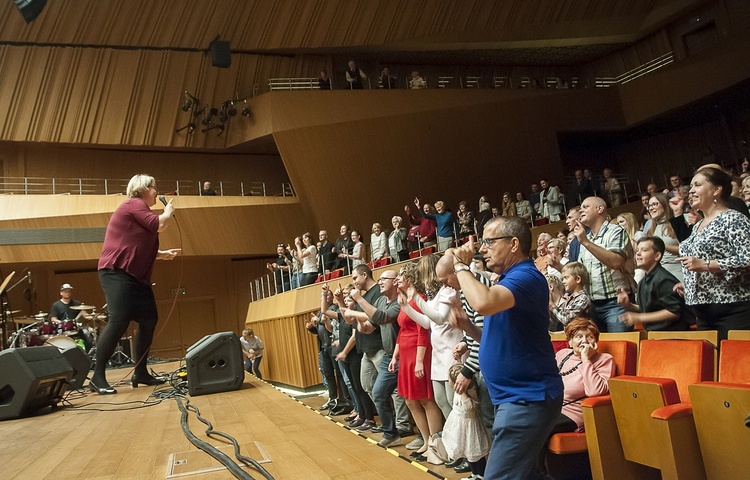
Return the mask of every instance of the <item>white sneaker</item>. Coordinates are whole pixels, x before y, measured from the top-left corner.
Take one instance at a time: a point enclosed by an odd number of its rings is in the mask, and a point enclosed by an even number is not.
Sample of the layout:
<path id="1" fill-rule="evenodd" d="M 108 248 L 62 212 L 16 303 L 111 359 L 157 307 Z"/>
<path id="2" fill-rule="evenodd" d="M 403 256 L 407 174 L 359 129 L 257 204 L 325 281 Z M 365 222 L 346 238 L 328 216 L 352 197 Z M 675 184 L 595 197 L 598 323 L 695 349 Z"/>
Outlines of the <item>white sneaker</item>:
<path id="1" fill-rule="evenodd" d="M 403 439 L 398 436 L 391 439 L 388 439 L 384 437 L 378 442 L 378 445 L 382 447 L 386 448 L 399 445 L 403 443 Z"/>
<path id="2" fill-rule="evenodd" d="M 424 440 L 422 437 L 419 436 L 407 444 L 405 448 L 408 450 L 417 450 L 424 446 Z"/>

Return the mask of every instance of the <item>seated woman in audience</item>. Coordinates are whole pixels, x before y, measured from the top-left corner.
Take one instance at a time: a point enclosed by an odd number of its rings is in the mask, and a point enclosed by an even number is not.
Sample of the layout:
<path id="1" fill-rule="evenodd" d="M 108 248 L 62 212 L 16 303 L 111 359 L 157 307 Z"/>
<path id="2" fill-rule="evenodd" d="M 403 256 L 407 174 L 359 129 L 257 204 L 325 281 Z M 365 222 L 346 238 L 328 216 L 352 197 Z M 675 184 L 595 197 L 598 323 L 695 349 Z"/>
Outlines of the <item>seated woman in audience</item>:
<path id="1" fill-rule="evenodd" d="M 565 328 L 565 332 L 569 347 L 561 350 L 556 355 L 558 368 L 562 377 L 564 386 L 564 401 L 561 414 L 551 433 L 583 431 L 584 427 L 581 401 L 587 397 L 600 396 L 608 393 L 608 380 L 615 375 L 615 365 L 614 358 L 606 353 L 598 353 L 597 349 L 600 332 L 596 324 L 587 318 L 577 317 L 570 321 Z"/>
<path id="2" fill-rule="evenodd" d="M 408 251 L 407 238 L 408 232 L 406 228 L 402 226 L 403 219 L 399 216 L 394 216 L 392 219 L 393 230 L 388 237 L 388 250 L 393 261 L 396 262 L 408 260 Z"/>
<path id="3" fill-rule="evenodd" d="M 662 193 L 658 193 L 649 199 L 649 210 L 652 221 L 648 231 L 644 233 L 648 236 L 653 236 L 661 238 L 665 245 L 666 249 L 661 260 L 661 265 L 670 273 L 676 277 L 679 281 L 683 281 L 683 272 L 680 264 L 675 261 L 679 252 L 679 242 L 670 221 L 673 213 L 669 205 L 669 195 Z"/>
<path id="4" fill-rule="evenodd" d="M 398 394 L 403 397 L 425 442 L 423 446 L 412 454 L 419 461 L 424 461 L 430 435 L 441 431 L 443 423 L 443 414 L 435 401 L 431 381 L 431 352 L 432 348 L 428 331 L 409 318 L 404 308 L 407 304 L 416 311 L 420 311 L 415 302 L 415 297 L 420 296 L 425 298 L 423 293 L 418 292 L 417 287 L 420 283 L 417 264 L 407 262 L 401 269 L 397 278 L 399 293 L 399 303 L 402 308 L 397 320 L 400 327 L 392 360 L 389 366 L 389 371 L 396 372 L 396 364 L 400 362 L 398 369 Z"/>
<path id="5" fill-rule="evenodd" d="M 719 340 L 727 338 L 727 331 L 735 329 L 750 330 L 750 241 L 750 219 L 727 206 L 731 190 L 731 178 L 719 168 L 703 167 L 696 172 L 691 183 L 690 198 L 693 209 L 701 212 L 704 218 L 696 223 L 689 238 L 680 243 L 680 256 L 677 260 L 681 262 L 684 270 L 684 295 L 686 304 L 692 307 L 697 318 L 698 330 L 719 330 Z"/>
<path id="6" fill-rule="evenodd" d="M 474 234 L 474 213 L 468 210 L 466 201 L 460 201 L 457 214 L 457 220 L 459 231 L 459 238 L 467 237 L 468 236 Z"/>
<path id="7" fill-rule="evenodd" d="M 605 194 L 604 198 L 611 207 L 615 207 L 620 206 L 623 202 L 624 197 L 622 191 L 622 187 L 618 181 L 614 178 L 612 170 L 606 167 L 603 171 L 604 178 L 602 185 Z"/>
<path id="8" fill-rule="evenodd" d="M 371 261 L 379 260 L 387 256 L 388 250 L 388 238 L 386 233 L 382 230 L 382 226 L 378 223 L 374 223 L 372 227 L 371 242 Z"/>
<path id="9" fill-rule="evenodd" d="M 313 244 L 312 235 L 308 232 L 303 234 L 302 238 L 298 237 L 295 240 L 295 244 L 297 252 L 297 258 L 301 260 L 302 264 L 301 272 L 302 274 L 299 283 L 300 286 L 305 286 L 314 283 L 318 275 L 317 262 L 317 248 Z"/>
<path id="10" fill-rule="evenodd" d="M 524 219 L 527 223 L 532 224 L 532 209 L 529 201 L 525 199 L 523 193 L 519 192 L 516 195 L 516 215 Z"/>

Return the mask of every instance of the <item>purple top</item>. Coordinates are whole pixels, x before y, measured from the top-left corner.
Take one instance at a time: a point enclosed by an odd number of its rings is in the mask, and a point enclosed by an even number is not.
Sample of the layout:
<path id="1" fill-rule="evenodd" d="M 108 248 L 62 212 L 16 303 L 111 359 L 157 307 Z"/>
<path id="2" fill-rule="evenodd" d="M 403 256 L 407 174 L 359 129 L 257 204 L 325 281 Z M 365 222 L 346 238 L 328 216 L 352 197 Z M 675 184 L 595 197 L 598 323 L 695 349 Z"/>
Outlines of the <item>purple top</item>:
<path id="1" fill-rule="evenodd" d="M 120 269 L 137 279 L 140 283 L 150 284 L 152 268 L 158 252 L 159 240 L 158 236 L 159 222 L 159 216 L 150 209 L 141 198 L 128 198 L 114 212 L 107 227 L 101 257 L 98 264 L 98 269 Z"/>

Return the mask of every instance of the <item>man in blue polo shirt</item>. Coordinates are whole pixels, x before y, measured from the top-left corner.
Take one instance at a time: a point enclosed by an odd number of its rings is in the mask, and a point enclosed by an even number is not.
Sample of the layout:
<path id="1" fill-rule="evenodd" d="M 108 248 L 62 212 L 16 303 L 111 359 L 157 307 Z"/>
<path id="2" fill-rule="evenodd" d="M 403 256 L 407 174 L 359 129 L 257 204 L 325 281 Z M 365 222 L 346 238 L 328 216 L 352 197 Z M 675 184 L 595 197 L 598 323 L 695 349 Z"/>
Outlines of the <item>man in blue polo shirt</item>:
<path id="1" fill-rule="evenodd" d="M 480 314 L 485 315 L 480 344 L 479 363 L 495 408 L 492 444 L 484 479 L 514 478 L 546 478 L 537 468 L 537 458 L 561 410 L 563 393 L 563 384 L 556 365 L 554 353 L 548 332 L 548 288 L 544 277 L 529 257 L 531 245 L 531 233 L 526 223 L 518 217 L 499 217 L 491 220 L 485 225 L 480 253 L 484 255 L 488 268 L 499 275 L 498 283 L 489 288 L 477 280 L 467 267 L 473 261 L 474 247 L 473 241 L 449 252 L 454 258 L 454 267 L 462 290 L 470 305 Z"/>

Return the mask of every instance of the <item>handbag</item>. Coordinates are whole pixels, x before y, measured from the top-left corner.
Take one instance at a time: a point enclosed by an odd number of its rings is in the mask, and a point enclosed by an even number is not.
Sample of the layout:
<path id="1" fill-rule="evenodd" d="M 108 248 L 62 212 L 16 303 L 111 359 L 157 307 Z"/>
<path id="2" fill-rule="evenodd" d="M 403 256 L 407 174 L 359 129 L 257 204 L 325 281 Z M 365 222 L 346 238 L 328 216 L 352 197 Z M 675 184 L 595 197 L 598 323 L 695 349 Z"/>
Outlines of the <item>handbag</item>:
<path id="1" fill-rule="evenodd" d="M 444 446 L 442 438 L 438 432 L 429 437 L 428 442 L 428 447 L 426 452 L 427 462 L 436 465 L 442 465 L 450 460 Z"/>

